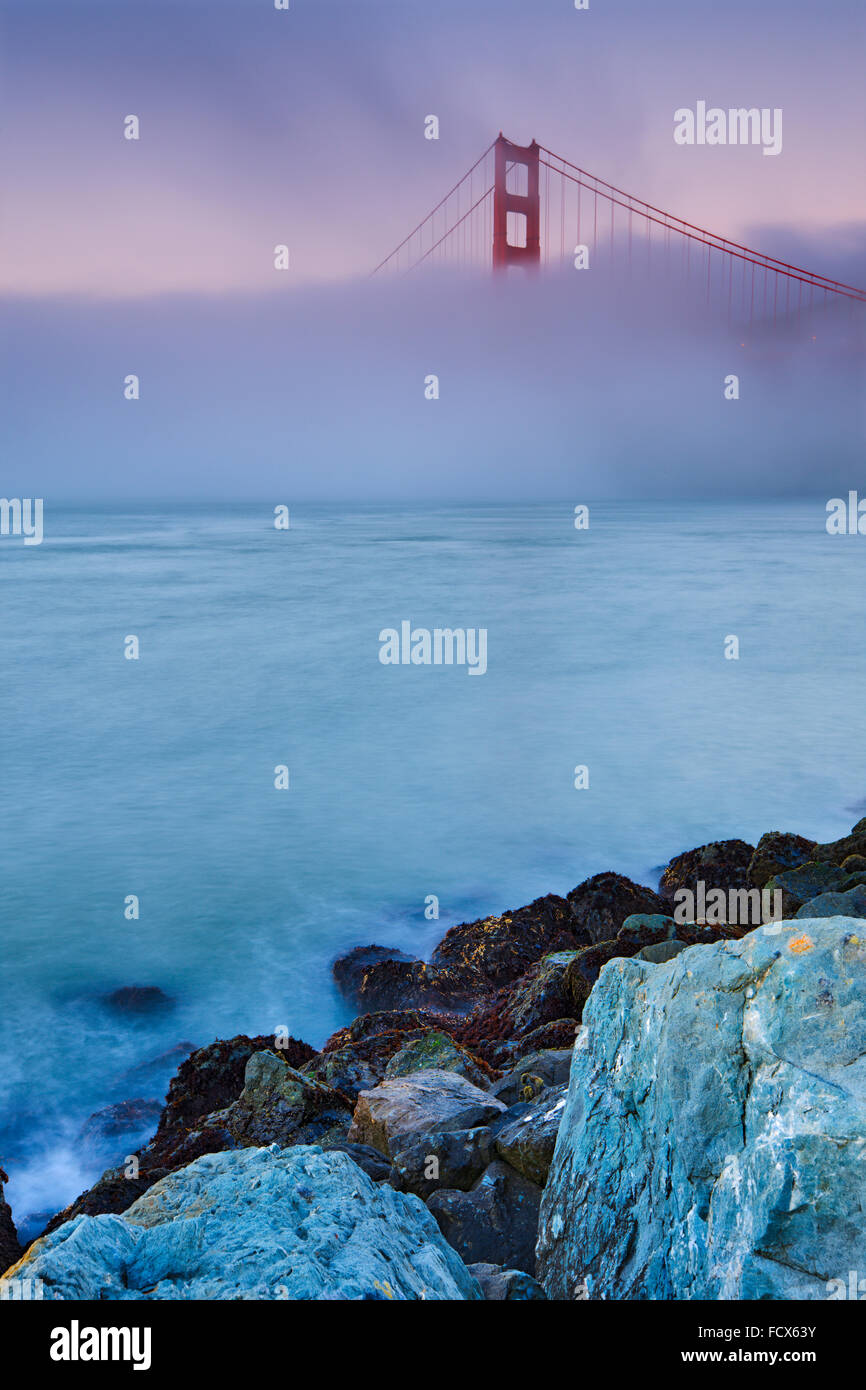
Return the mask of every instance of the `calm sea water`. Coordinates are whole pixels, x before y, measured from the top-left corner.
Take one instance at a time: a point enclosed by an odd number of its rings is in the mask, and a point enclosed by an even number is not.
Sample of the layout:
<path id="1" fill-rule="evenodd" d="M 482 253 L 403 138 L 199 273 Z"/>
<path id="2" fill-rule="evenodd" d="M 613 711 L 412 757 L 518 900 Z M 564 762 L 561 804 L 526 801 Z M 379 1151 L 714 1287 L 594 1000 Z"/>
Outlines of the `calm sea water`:
<path id="1" fill-rule="evenodd" d="M 529 506 L 295 507 L 289 532 L 275 531 L 269 507 L 47 512 L 42 546 L 0 539 L 4 640 L 0 645 L 3 793 L 1 1157 L 10 1174 L 9 1198 L 19 1219 L 71 1200 L 105 1165 L 75 1139 L 86 1116 L 114 1100 L 162 1095 L 174 1063 L 153 1061 L 176 1045 L 280 1026 L 318 1045 L 348 1016 L 330 981 L 330 961 L 349 946 L 374 941 L 426 953 L 451 923 L 570 889 L 588 874 L 610 867 L 646 881 L 674 853 L 710 839 L 784 828 L 829 839 L 866 811 L 866 754 L 859 724 L 864 692 L 863 539 L 827 537 L 823 501 L 763 505 L 595 505 L 588 532 L 574 530 L 571 503 Z M 383 667 L 377 634 L 407 619 L 418 627 L 486 627 L 488 673 L 472 678 L 464 667 Z M 98 996 L 127 984 L 158 985 L 175 1001 L 172 1011 L 146 1022 L 112 1016 Z M 574 765 L 589 765 L 590 789 L 574 790 Z M 723 659 L 726 635 L 740 637 L 740 661 Z M 274 790 L 275 765 L 290 767 L 290 790 Z M 126 635 L 140 637 L 140 660 L 123 659 Z M 124 919 L 126 895 L 140 897 L 140 920 Z M 440 921 L 424 920 L 427 895 L 439 896 Z"/>

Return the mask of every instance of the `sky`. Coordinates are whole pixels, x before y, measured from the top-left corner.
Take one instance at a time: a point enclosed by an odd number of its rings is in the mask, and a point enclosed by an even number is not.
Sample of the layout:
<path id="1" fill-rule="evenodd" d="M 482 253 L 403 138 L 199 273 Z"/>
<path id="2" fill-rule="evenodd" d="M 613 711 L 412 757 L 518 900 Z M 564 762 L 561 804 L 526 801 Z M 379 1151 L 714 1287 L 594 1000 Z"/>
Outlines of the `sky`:
<path id="1" fill-rule="evenodd" d="M 866 268 L 864 18 L 855 0 L 736 0 L 723 6 L 680 0 L 592 0 L 586 12 L 563 0 L 297 0 L 285 12 L 262 0 L 0 0 L 0 295 L 5 321 L 7 476 L 29 484 L 97 494 L 174 486 L 191 494 L 216 486 L 268 490 L 285 462 L 279 446 L 287 399 L 304 418 L 293 421 L 320 464 L 292 482 L 304 494 L 325 478 L 336 496 L 357 478 L 333 463 L 346 440 L 328 435 L 347 398 L 342 386 L 373 373 L 395 385 L 402 362 L 415 359 L 421 376 L 439 361 L 458 363 L 462 415 L 453 419 L 454 436 L 489 437 L 490 418 L 474 387 L 511 369 L 490 294 L 473 284 L 485 357 L 450 339 L 421 291 L 369 301 L 364 278 L 502 130 L 519 144 L 533 139 L 636 195 L 726 236 L 859 284 Z M 675 110 L 697 103 L 783 109 L 783 149 L 765 158 L 758 147 L 679 147 L 672 138 Z M 594 341 L 637 343 L 654 323 L 673 365 L 692 331 L 709 357 L 726 347 L 664 309 L 649 295 L 606 302 L 593 292 L 579 312 L 596 315 Z M 404 416 L 402 396 L 376 414 L 368 387 L 353 409 L 388 434 L 387 457 L 368 441 L 382 492 L 413 490 L 404 460 L 415 439 L 392 428 Z M 562 295 L 541 296 L 520 311 L 530 316 L 540 381 L 562 378 Z M 824 324 L 821 395 L 854 431 L 856 376 L 838 371 L 838 352 L 850 362 L 851 337 Z M 570 482 L 567 439 L 574 422 L 564 405 L 532 486 L 558 495 Z M 146 381 L 134 429 L 103 396 L 144 360 Z M 768 492 L 793 486 L 777 439 L 748 485 Z M 234 474 L 227 439 L 249 438 L 252 400 L 261 438 L 258 464 Z M 495 467 L 442 469 L 448 486 L 487 492 Z M 466 286 L 441 282 L 432 298 L 460 321 Z M 642 400 L 640 359 L 629 380 L 606 381 Z M 161 436 L 187 451 L 171 461 L 153 456 Z M 290 246 L 291 272 L 274 272 L 273 247 Z M 189 371 L 186 406 L 171 393 L 179 371 Z M 857 438 L 840 432 L 839 459 L 853 457 Z M 140 140 L 122 138 L 128 114 L 140 118 Z M 439 140 L 424 139 L 425 117 L 438 116 Z M 612 472 L 599 459 L 595 486 L 602 490 Z M 691 389 L 679 397 L 683 428 L 687 421 Z M 584 369 L 598 392 L 599 360 Z M 708 471 L 709 488 L 722 485 L 722 468 Z M 118 452 L 141 462 L 118 471 Z M 514 473 L 504 491 L 524 488 Z"/>

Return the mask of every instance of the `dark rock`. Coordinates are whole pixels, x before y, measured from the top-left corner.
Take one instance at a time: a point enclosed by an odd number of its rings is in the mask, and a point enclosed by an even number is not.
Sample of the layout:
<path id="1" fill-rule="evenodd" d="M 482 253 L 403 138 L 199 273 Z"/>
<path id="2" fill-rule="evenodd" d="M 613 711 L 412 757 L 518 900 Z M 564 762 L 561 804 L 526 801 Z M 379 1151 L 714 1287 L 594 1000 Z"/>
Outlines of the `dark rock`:
<path id="1" fill-rule="evenodd" d="M 369 967 L 387 961 L 395 961 L 409 963 L 415 958 L 399 950 L 375 945 L 356 947 L 333 962 L 332 971 L 336 983 L 343 996 L 353 1001 L 357 1001 L 365 970 Z"/>
<path id="2" fill-rule="evenodd" d="M 336 1140 L 321 1144 L 324 1151 L 341 1151 L 348 1154 L 367 1174 L 375 1182 L 381 1182 L 387 1180 L 391 1171 L 391 1162 L 377 1150 L 369 1146 L 350 1142 L 346 1140 Z"/>
<path id="3" fill-rule="evenodd" d="M 108 1007 L 117 1012 L 134 1017 L 166 1012 L 173 1008 L 176 1003 L 157 986 L 129 986 L 120 988 L 102 996 L 102 1000 Z"/>
<path id="4" fill-rule="evenodd" d="M 534 1275 L 536 1239 L 541 1196 L 541 1189 L 501 1161 L 496 1161 L 488 1167 L 469 1192 L 446 1190 L 433 1193 L 427 1204 L 446 1240 L 458 1252 L 465 1263 L 495 1263 Z"/>
<path id="5" fill-rule="evenodd" d="M 497 917 L 488 917 L 471 923 L 454 926 L 448 931 L 430 959 L 435 969 L 451 971 L 470 992 L 493 990 L 518 979 L 537 960 L 553 951 L 573 949 L 582 943 L 580 930 L 572 919 L 567 901 L 555 895 L 548 895 L 516 910 L 510 910 Z"/>
<path id="6" fill-rule="evenodd" d="M 853 828 L 850 835 L 836 841 L 823 844 L 816 844 L 810 857 L 816 861 L 822 861 L 837 864 L 841 866 L 846 858 L 853 855 L 866 856 L 866 818 L 862 818 Z"/>
<path id="7" fill-rule="evenodd" d="M 631 914 L 616 934 L 616 940 L 622 945 L 628 945 L 636 951 L 648 945 L 655 945 L 662 941 L 675 939 L 677 934 L 675 921 L 672 917 L 662 914 Z"/>
<path id="8" fill-rule="evenodd" d="M 0 1276 L 20 1259 L 23 1251 L 19 1241 L 11 1210 L 5 1199 L 2 1186 L 9 1180 L 7 1175 L 0 1167 Z"/>
<path id="9" fill-rule="evenodd" d="M 512 1044 L 507 1044 L 500 1050 L 503 1058 L 502 1066 L 513 1067 L 520 1055 L 527 1052 L 535 1052 L 572 1049 L 579 1026 L 573 1018 L 563 1018 L 543 1026 L 523 1036 Z"/>
<path id="10" fill-rule="evenodd" d="M 134 1137 L 141 1142 L 146 1132 L 155 1130 L 163 1108 L 162 1103 L 156 1100 L 137 1098 L 108 1106 L 92 1114 L 83 1126 L 78 1136 L 78 1142 L 85 1151 L 97 1155 L 107 1155 L 109 1161 L 118 1162 L 122 1155 L 118 1150 L 118 1142 L 123 1136 Z"/>
<path id="11" fill-rule="evenodd" d="M 860 854 L 853 854 L 846 857 L 842 862 L 841 867 L 847 874 L 856 873 L 863 873 L 866 869 L 866 855 Z"/>
<path id="12" fill-rule="evenodd" d="M 698 882 L 703 880 L 707 890 L 720 889 L 727 892 L 731 889 L 747 888 L 749 884 L 749 871 L 756 848 L 741 840 L 734 839 L 710 843 L 680 854 L 671 860 L 662 875 L 658 891 L 663 899 L 670 900 L 679 889 L 687 889 L 694 893 Z"/>
<path id="13" fill-rule="evenodd" d="M 393 1167 L 391 1177 L 392 1185 L 426 1199 L 439 1190 L 469 1190 L 493 1159 L 491 1129 L 485 1125 L 458 1131 L 431 1131 L 409 1136 L 393 1145 L 392 1155 Z"/>
<path id="14" fill-rule="evenodd" d="M 406 961 L 390 959 L 365 967 L 362 971 L 356 994 L 358 1005 L 369 1012 L 407 1008 L 450 1008 L 466 1004 L 473 998 L 474 986 L 453 972 L 439 969 L 423 961 Z"/>
<path id="15" fill-rule="evenodd" d="M 628 917 L 637 914 L 664 914 L 666 905 L 654 891 L 616 873 L 604 872 L 587 879 L 568 894 L 568 903 L 576 925 L 588 938 L 587 945 L 615 938 Z"/>
<path id="16" fill-rule="evenodd" d="M 815 847 L 815 842 L 795 834 L 773 831 L 762 835 L 756 847 L 748 868 L 749 885 L 761 889 L 775 875 L 796 867 L 809 860 Z"/>
<path id="17" fill-rule="evenodd" d="M 121 1073 L 116 1084 L 122 1088 L 124 1094 L 135 1093 L 144 1093 L 162 1094 L 170 1078 L 182 1063 L 197 1049 L 195 1043 L 190 1041 L 182 1041 L 166 1051 L 134 1066 Z"/>
<path id="18" fill-rule="evenodd" d="M 783 918 L 793 918 L 804 903 L 824 893 L 840 891 L 845 875 L 840 866 L 829 862 L 809 861 L 796 868 L 774 876 L 766 883 L 766 890 L 771 893 L 782 890 Z"/>
<path id="19" fill-rule="evenodd" d="M 559 1127 L 565 1107 L 568 1087 L 567 1082 L 558 1086 L 545 1089 L 523 1112 L 497 1130 L 495 1148 L 499 1157 L 527 1179 L 541 1187 L 545 1184 L 552 1159 Z"/>
<path id="20" fill-rule="evenodd" d="M 546 1296 L 542 1287 L 534 1278 L 520 1270 L 505 1270 L 500 1265 L 477 1263 L 468 1267 L 470 1273 L 474 1276 L 481 1287 L 485 1300 L 490 1301 L 513 1301 L 546 1300 Z"/>
<path id="21" fill-rule="evenodd" d="M 508 1106 L 513 1105 L 519 1101 L 531 1101 L 547 1087 L 565 1084 L 568 1080 L 572 1055 L 572 1047 L 565 1049 L 536 1051 L 522 1056 L 508 1073 L 490 1087 L 491 1094 Z"/>
<path id="22" fill-rule="evenodd" d="M 846 892 L 828 892 L 806 902 L 796 913 L 796 918 L 823 918 L 842 916 L 862 919 L 866 917 L 866 886 L 860 884 Z"/>

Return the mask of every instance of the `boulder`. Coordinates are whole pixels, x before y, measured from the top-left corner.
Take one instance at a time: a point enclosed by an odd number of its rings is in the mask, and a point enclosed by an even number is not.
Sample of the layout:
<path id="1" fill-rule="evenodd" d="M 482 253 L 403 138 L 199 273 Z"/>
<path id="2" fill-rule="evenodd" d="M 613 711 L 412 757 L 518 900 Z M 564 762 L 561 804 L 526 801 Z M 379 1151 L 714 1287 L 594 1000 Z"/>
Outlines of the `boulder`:
<path id="1" fill-rule="evenodd" d="M 589 878 L 568 894 L 568 903 L 576 924 L 588 938 L 584 945 L 613 939 L 628 918 L 636 914 L 664 914 L 667 906 L 654 891 L 617 873 L 605 872 Z"/>
<path id="2" fill-rule="evenodd" d="M 401 1190 L 410 1191 L 425 1200 L 440 1189 L 469 1190 L 494 1157 L 492 1150 L 493 1136 L 490 1127 L 481 1126 L 464 1130 L 429 1132 L 411 1135 L 395 1142 L 392 1155 L 393 1165 L 390 1181 Z"/>
<path id="3" fill-rule="evenodd" d="M 816 842 L 795 834 L 773 831 L 761 836 L 752 856 L 748 869 L 749 886 L 761 889 L 767 884 L 768 880 L 778 874 L 797 867 L 811 858 Z"/>
<path id="4" fill-rule="evenodd" d="M 420 1131 L 454 1131 L 482 1126 L 506 1109 L 502 1103 L 454 1072 L 429 1070 L 385 1081 L 375 1088 L 359 1095 L 348 1140 L 369 1145 L 388 1155 L 395 1140 Z"/>
<path id="5" fill-rule="evenodd" d="M 568 1087 L 564 1084 L 543 1090 L 532 1102 L 521 1108 L 521 1113 L 497 1130 L 494 1147 L 499 1157 L 527 1179 L 541 1187 L 546 1183 L 560 1124 L 565 1107 Z"/>
<path id="6" fill-rule="evenodd" d="M 685 951 L 668 964 L 652 965 L 633 959 L 614 959 L 605 967 L 584 1013 L 584 1025 L 576 1043 L 567 1100 L 542 1204 L 538 1248 L 538 1276 L 549 1298 L 572 1299 L 585 1282 L 589 1298 L 682 1300 L 827 1299 L 830 1282 L 859 1266 L 866 1234 L 866 933 L 860 920 L 836 917 L 767 924 L 741 938 Z"/>
<path id="7" fill-rule="evenodd" d="M 246 1066 L 244 1088 L 238 1100 L 218 1116 L 222 1124 L 238 1144 L 280 1145 L 317 1143 L 345 1137 L 349 1129 L 352 1105 L 349 1099 L 325 1084 L 294 1069 L 271 1051 L 253 1053 Z"/>
<path id="8" fill-rule="evenodd" d="M 495 1160 L 485 1171 L 470 1191 L 442 1190 L 428 1198 L 428 1209 L 434 1216 L 444 1236 L 466 1263 L 496 1263 L 533 1274 L 535 1270 L 535 1247 L 541 1189 L 524 1178 L 507 1164 Z"/>
<path id="9" fill-rule="evenodd" d="M 500 1265 L 479 1263 L 468 1266 L 469 1270 L 479 1283 L 486 1301 L 537 1301 L 546 1299 L 543 1289 L 534 1278 L 520 1270 L 505 1270 Z"/>
<path id="10" fill-rule="evenodd" d="M 707 890 L 718 889 L 727 891 L 749 887 L 749 871 L 756 848 L 739 839 L 733 839 L 709 843 L 674 857 L 663 871 L 659 886 L 659 894 L 666 900 L 671 900 L 679 889 L 687 889 L 695 893 L 697 882 L 703 881 Z"/>
<path id="11" fill-rule="evenodd" d="M 13 1273 L 43 1280 L 45 1296 L 67 1300 L 416 1300 L 480 1300 L 479 1286 L 441 1236 L 435 1222 L 419 1199 L 376 1184 L 344 1153 L 303 1146 L 281 1150 L 275 1147 L 208 1155 L 157 1183 L 123 1215 L 79 1216 L 35 1243 Z"/>
<path id="12" fill-rule="evenodd" d="M 796 918 L 820 918 L 842 916 L 861 919 L 866 918 L 866 886 L 858 885 L 845 892 L 830 892 L 819 895 L 806 903 L 795 914 Z"/>
<path id="13" fill-rule="evenodd" d="M 4 1197 L 3 1186 L 8 1180 L 8 1175 L 0 1168 L 0 1275 L 19 1260 L 22 1252 L 11 1210 Z"/>

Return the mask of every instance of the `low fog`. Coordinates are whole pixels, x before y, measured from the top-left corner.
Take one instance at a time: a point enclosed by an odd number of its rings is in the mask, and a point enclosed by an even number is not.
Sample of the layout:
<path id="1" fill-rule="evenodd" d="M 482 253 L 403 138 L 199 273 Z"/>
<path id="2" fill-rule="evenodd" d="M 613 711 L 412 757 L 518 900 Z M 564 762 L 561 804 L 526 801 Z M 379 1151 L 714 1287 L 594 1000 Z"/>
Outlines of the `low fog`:
<path id="1" fill-rule="evenodd" d="M 602 264 L 589 270 L 545 270 L 538 274 L 439 271 L 298 290 L 276 272 L 274 292 L 254 297 L 166 297 L 135 301 L 15 300 L 5 302 L 3 494 L 83 501 L 151 499 L 300 500 L 456 499 L 477 500 L 832 495 L 856 486 L 862 473 L 863 306 L 843 301 L 747 328 L 736 321 L 750 290 L 735 270 L 730 323 L 725 280 L 707 308 L 703 273 L 685 286 L 678 276 Z M 124 379 L 133 372 L 140 378 L 140 400 L 124 400 Z M 731 373 L 739 378 L 739 400 L 725 400 L 724 383 Z M 425 380 L 439 378 L 439 399 L 425 399 Z"/>

